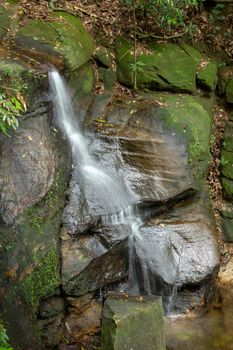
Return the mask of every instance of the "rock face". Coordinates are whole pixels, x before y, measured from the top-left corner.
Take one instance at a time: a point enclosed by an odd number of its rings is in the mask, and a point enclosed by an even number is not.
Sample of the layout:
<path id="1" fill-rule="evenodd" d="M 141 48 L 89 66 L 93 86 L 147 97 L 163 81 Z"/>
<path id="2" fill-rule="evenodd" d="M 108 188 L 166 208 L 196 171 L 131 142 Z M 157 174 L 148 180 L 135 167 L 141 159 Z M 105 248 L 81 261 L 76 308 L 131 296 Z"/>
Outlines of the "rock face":
<path id="1" fill-rule="evenodd" d="M 1 220 L 0 237 L 1 312 L 5 320 L 10 323 L 9 332 L 14 346 L 20 344 L 23 348 L 32 349 L 41 349 L 41 342 L 38 336 L 38 326 L 36 319 L 38 308 L 41 301 L 51 295 L 59 293 L 60 277 L 59 268 L 60 264 L 59 257 L 58 235 L 61 222 L 61 212 L 64 205 L 65 197 L 64 193 L 67 185 L 67 178 L 69 171 L 69 161 L 66 144 L 60 141 L 60 137 L 54 130 L 54 126 L 52 122 L 51 105 L 42 93 L 46 85 L 46 76 L 40 71 L 30 71 L 19 63 L 4 62 L 0 63 L 1 71 L 0 77 L 4 87 L 7 85 L 12 94 L 17 88 L 17 92 L 27 104 L 27 113 L 18 117 L 20 126 L 16 132 L 11 132 L 11 137 L 1 135 L 1 184 Z M 43 314 L 43 316 L 47 323 L 56 329 L 55 333 L 59 333 L 62 315 L 58 317 Z M 14 79 L 8 83 L 8 76 L 5 69 L 14 73 Z M 21 89 L 17 87 L 19 82 Z M 17 325 L 15 319 L 17 314 Z"/>
<path id="2" fill-rule="evenodd" d="M 201 60 L 201 54 L 196 50 L 190 46 L 184 45 L 180 47 L 173 44 L 162 45 L 154 44 L 149 47 L 149 53 L 142 53 L 137 58 L 138 63 L 137 76 L 137 84 L 139 89 L 162 90 L 168 90 L 184 92 L 194 92 L 196 89 L 196 78 L 197 68 Z M 134 63 L 133 52 L 133 43 L 130 42 L 120 37 L 116 43 L 117 79 L 124 85 L 131 87 L 133 86 L 132 69 Z"/>
<path id="3" fill-rule="evenodd" d="M 101 167 L 120 181 L 125 191 L 138 208 L 146 222 L 140 229 L 140 237 L 148 237 L 142 241 L 135 236 L 134 255 L 138 281 L 141 281 L 140 290 L 142 294 L 146 292 L 144 282 L 144 270 L 148 271 L 150 289 L 159 294 L 171 295 L 174 284 L 178 287 L 195 284 L 201 284 L 212 276 L 217 270 L 219 258 L 213 233 L 215 228 L 211 213 L 203 203 L 206 199 L 197 198 L 188 204 L 187 198 L 192 198 L 199 188 L 203 189 L 203 177 L 206 170 L 209 153 L 209 137 L 211 122 L 209 114 L 202 105 L 202 101 L 190 96 L 179 96 L 156 94 L 133 101 L 129 100 L 113 101 L 110 95 L 97 97 L 89 114 L 86 119 L 86 126 L 89 137 L 89 151 L 98 160 Z M 70 197 L 63 215 L 64 230 L 62 236 L 62 278 L 64 289 L 68 295 L 79 296 L 122 280 L 127 275 L 128 243 L 130 227 L 123 225 L 116 227 L 101 224 L 100 218 L 109 214 L 105 212 L 100 197 L 95 197 L 95 192 L 91 187 L 85 186 L 85 182 L 79 177 L 78 170 L 73 173 L 70 189 Z M 68 232 L 77 238 L 72 240 Z M 148 222 L 149 218 L 157 217 Z M 176 205 L 178 209 L 172 209 Z"/>
<path id="4" fill-rule="evenodd" d="M 78 68 L 89 60 L 94 50 L 94 44 L 92 39 L 89 34 L 84 28 L 80 20 L 75 16 L 61 11 L 53 14 L 54 21 L 50 22 L 46 22 L 39 20 L 32 20 L 24 26 L 19 29 L 16 36 L 16 43 L 17 47 L 28 54 L 45 63 L 49 62 L 61 68 L 66 66 L 70 69 Z"/>
<path id="5" fill-rule="evenodd" d="M 102 328 L 101 345 L 103 350 L 110 350 L 133 349 L 138 350 L 142 349 L 147 350 L 165 350 L 163 323 L 163 316 L 161 299 L 157 297 L 142 297 L 141 300 L 136 298 L 128 298 L 123 296 L 119 298 L 111 296 L 105 302 L 102 315 Z"/>

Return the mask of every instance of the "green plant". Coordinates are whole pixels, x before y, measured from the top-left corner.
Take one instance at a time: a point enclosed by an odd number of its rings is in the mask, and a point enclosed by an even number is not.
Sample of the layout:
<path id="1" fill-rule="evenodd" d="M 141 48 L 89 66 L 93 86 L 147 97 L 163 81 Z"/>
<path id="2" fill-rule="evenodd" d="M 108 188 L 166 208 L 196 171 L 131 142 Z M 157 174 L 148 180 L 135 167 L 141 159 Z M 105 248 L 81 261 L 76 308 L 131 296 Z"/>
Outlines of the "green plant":
<path id="1" fill-rule="evenodd" d="M 131 78 L 133 83 L 134 89 L 135 90 L 137 90 L 137 73 L 139 72 L 143 72 L 143 68 L 145 65 L 143 62 L 139 61 L 136 60 L 135 62 L 130 64 Z"/>
<path id="2" fill-rule="evenodd" d="M 17 118 L 24 110 L 24 108 L 21 102 L 15 97 L 6 97 L 6 95 L 2 93 L 0 93 L 0 131 L 5 134 L 8 135 L 8 129 L 11 128 L 16 129 L 18 126 L 18 122 Z"/>
<path id="3" fill-rule="evenodd" d="M 170 28 L 173 27 L 185 26 L 185 11 L 190 8 L 198 6 L 199 0 L 135 0 L 135 5 L 137 10 L 142 10 L 145 15 L 151 15 L 155 18 L 159 25 L 163 28 L 169 26 Z M 128 5 L 133 5 L 133 0 L 123 0 Z"/>
<path id="4" fill-rule="evenodd" d="M 221 156 L 220 163 L 221 166 L 224 166 L 229 164 L 229 160 L 225 159 L 225 157 L 223 156 Z"/>
<path id="5" fill-rule="evenodd" d="M 0 350 L 12 350 L 14 349 L 10 346 L 9 342 L 9 338 L 6 332 L 6 330 L 4 326 L 4 325 L 0 319 Z"/>

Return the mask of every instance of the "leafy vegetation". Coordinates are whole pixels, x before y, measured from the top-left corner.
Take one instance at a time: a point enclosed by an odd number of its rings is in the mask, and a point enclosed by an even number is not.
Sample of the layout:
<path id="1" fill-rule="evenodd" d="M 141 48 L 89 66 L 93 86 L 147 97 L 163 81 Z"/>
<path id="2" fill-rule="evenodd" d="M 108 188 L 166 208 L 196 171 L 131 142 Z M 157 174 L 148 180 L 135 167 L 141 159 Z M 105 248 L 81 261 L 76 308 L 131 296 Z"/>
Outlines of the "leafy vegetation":
<path id="1" fill-rule="evenodd" d="M 142 10 L 144 15 L 154 16 L 155 21 L 157 21 L 161 28 L 168 26 L 170 27 L 178 27 L 186 25 L 185 20 L 185 12 L 187 9 L 198 6 L 199 0 L 140 0 L 124 0 L 126 4 L 130 6 L 134 6 L 134 2 L 137 10 Z"/>
<path id="2" fill-rule="evenodd" d="M 12 350 L 14 349 L 10 346 L 9 342 L 9 338 L 6 332 L 6 330 L 4 326 L 4 325 L 0 319 L 0 350 Z"/>
<path id="3" fill-rule="evenodd" d="M 5 134 L 8 135 L 8 129 L 11 128 L 16 129 L 18 126 L 18 122 L 17 118 L 24 110 L 24 108 L 21 102 L 15 97 L 13 97 L 7 98 L 5 94 L 1 93 L 0 94 L 0 131 Z"/>

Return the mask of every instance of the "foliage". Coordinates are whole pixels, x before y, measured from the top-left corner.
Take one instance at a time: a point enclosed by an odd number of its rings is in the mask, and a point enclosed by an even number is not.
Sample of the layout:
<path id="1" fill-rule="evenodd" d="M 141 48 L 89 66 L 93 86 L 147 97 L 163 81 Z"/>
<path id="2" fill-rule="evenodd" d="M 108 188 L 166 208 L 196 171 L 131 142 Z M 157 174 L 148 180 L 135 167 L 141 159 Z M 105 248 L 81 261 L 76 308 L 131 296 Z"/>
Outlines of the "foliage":
<path id="1" fill-rule="evenodd" d="M 8 135 L 8 129 L 11 128 L 16 129 L 18 126 L 18 122 L 17 118 L 20 114 L 20 113 L 24 111 L 24 108 L 21 102 L 15 97 L 6 97 L 6 95 L 2 93 L 0 93 L 0 131 L 5 134 Z"/>
<path id="2" fill-rule="evenodd" d="M 185 26 L 184 15 L 185 17 L 185 11 L 189 9 L 197 6 L 200 0 L 135 0 L 136 8 L 143 11 L 145 15 L 152 15 L 158 22 L 161 28 L 170 27 L 168 28 L 175 27 Z M 127 5 L 132 6 L 134 1 L 134 0 L 124 0 Z"/>
<path id="3" fill-rule="evenodd" d="M 14 349 L 10 346 L 9 341 L 9 337 L 7 335 L 6 330 L 1 320 L 0 323 L 0 350 L 12 350 Z"/>

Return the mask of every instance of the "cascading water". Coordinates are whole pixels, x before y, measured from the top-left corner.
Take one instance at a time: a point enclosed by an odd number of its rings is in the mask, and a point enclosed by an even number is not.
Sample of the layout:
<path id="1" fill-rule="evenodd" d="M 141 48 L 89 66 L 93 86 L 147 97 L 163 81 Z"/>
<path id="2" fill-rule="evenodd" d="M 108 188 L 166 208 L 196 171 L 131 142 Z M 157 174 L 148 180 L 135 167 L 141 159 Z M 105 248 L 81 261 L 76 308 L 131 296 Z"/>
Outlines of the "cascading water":
<path id="1" fill-rule="evenodd" d="M 127 191 L 124 183 L 115 178 L 109 169 L 104 169 L 94 158 L 89 152 L 89 139 L 83 135 L 73 108 L 70 95 L 63 79 L 57 71 L 53 70 L 49 74 L 50 83 L 53 94 L 55 111 L 59 126 L 69 141 L 71 148 L 74 168 L 78 168 L 80 176 L 82 176 L 85 192 L 85 188 L 91 189 L 100 203 L 103 210 L 103 214 L 101 218 L 102 225 L 117 225 L 124 224 L 129 226 L 131 230 L 128 241 L 129 255 L 129 293 L 133 295 L 138 295 L 141 293 L 149 295 L 156 292 L 152 290 L 149 272 L 149 262 L 147 261 L 146 248 L 144 248 L 143 261 L 140 261 L 140 282 L 138 277 L 137 268 L 135 261 L 135 243 L 140 243 L 140 246 L 144 247 L 144 239 L 140 231 L 140 227 L 142 224 L 142 219 L 135 209 L 134 203 L 137 197 L 131 191 Z"/>

